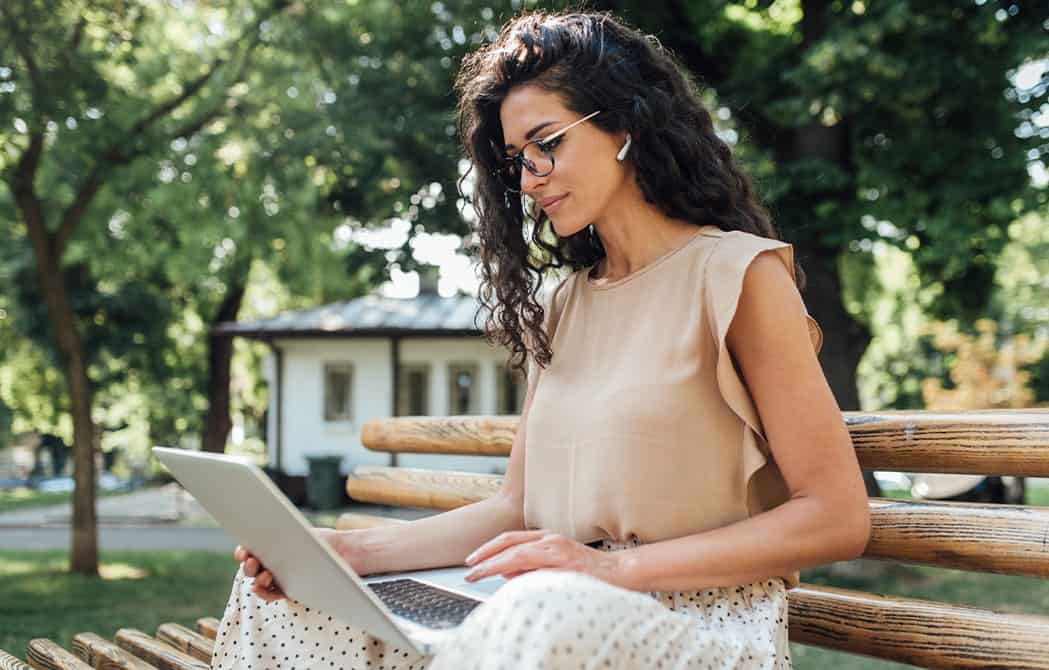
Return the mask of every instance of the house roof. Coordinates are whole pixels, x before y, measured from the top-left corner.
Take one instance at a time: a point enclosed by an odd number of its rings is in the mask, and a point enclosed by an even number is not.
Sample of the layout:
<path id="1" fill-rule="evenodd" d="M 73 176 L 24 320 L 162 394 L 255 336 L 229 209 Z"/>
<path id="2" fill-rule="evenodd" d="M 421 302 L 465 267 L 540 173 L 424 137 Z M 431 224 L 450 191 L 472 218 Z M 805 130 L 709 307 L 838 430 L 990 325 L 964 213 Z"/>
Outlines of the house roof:
<path id="1" fill-rule="evenodd" d="M 481 334 L 487 313 L 474 295 L 462 295 L 445 298 L 436 293 L 422 292 L 416 298 L 404 299 L 370 295 L 352 300 L 328 304 L 313 308 L 285 312 L 269 318 L 255 320 L 219 323 L 211 330 L 215 334 L 268 339 L 278 337 L 367 337 L 400 335 L 421 336 L 454 336 L 475 337 Z"/>

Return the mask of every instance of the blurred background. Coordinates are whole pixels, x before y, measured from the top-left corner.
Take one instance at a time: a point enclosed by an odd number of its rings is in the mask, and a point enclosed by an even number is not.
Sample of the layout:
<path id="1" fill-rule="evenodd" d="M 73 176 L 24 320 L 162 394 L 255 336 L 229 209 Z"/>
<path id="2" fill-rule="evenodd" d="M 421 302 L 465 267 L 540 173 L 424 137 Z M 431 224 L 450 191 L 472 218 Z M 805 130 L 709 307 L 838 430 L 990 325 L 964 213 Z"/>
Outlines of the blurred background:
<path id="1" fill-rule="evenodd" d="M 0 7 L 0 513 L 64 504 L 66 523 L 82 531 L 56 566 L 98 575 L 97 502 L 168 481 L 147 450 L 157 444 L 245 455 L 257 460 L 297 502 L 308 505 L 307 480 L 323 466 L 342 478 L 356 465 L 389 461 L 360 447 L 360 426 L 368 418 L 396 415 L 515 414 L 525 382 L 479 334 L 475 237 L 471 234 L 470 165 L 460 156 L 451 83 L 463 54 L 493 38 L 502 22 L 523 8 L 561 9 L 565 3 L 389 0 L 253 1 L 9 0 Z M 624 1 L 575 5 L 612 12 L 659 38 L 694 76 L 725 140 L 733 146 L 807 273 L 806 304 L 825 332 L 821 361 L 842 410 L 1023 408 L 1049 406 L 1049 11 L 1042 1 L 682 0 Z M 866 472 L 871 495 L 1049 504 L 1049 490 L 1036 481 Z M 490 471 L 494 459 L 402 456 L 399 464 Z"/>

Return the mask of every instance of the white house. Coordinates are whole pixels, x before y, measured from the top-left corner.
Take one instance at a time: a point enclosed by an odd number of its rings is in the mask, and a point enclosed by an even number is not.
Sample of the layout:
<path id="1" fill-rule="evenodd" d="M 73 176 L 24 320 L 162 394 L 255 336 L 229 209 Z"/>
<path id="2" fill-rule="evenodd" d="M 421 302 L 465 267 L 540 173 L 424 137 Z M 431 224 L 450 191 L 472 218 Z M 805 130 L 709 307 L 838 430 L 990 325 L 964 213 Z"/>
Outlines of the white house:
<path id="1" fill-rule="evenodd" d="M 508 349 L 490 346 L 481 335 L 486 315 L 475 296 L 440 297 L 431 275 L 422 281 L 419 296 L 409 299 L 369 296 L 310 309 L 288 312 L 267 319 L 219 324 L 215 332 L 263 340 L 272 348 L 263 372 L 270 388 L 267 434 L 269 465 L 290 480 L 304 478 L 308 471 L 307 455 L 343 454 L 342 474 L 363 463 L 503 473 L 507 458 L 407 454 L 393 455 L 366 450 L 359 441 L 363 423 L 375 417 L 519 414 L 525 394 L 524 376 L 511 373 L 506 366 Z"/>

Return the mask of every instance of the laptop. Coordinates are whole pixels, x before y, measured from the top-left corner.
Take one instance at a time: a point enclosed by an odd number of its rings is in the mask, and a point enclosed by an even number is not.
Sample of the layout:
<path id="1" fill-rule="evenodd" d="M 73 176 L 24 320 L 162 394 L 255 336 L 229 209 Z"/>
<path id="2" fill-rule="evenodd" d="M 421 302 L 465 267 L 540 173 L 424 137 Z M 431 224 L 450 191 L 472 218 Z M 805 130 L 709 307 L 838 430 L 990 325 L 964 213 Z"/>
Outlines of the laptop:
<path id="1" fill-rule="evenodd" d="M 498 575 L 472 583 L 465 582 L 466 566 L 361 577 L 325 542 L 312 533 L 313 526 L 258 466 L 239 457 L 153 446 L 152 451 L 177 479 L 238 543 L 247 548 L 270 570 L 287 596 L 393 644 L 425 655 L 435 653 L 440 641 L 507 580 Z"/>

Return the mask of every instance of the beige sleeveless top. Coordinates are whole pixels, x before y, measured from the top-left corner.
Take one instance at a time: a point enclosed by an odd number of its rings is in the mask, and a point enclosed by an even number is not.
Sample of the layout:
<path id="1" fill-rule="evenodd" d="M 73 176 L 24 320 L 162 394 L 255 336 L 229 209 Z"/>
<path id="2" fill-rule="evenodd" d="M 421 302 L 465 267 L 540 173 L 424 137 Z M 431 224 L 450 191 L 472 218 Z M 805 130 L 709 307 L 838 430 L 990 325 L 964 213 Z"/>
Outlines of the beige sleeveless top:
<path id="1" fill-rule="evenodd" d="M 763 250 L 774 250 L 794 277 L 793 248 L 791 244 L 740 231 L 724 232 L 714 226 L 702 226 L 696 236 L 628 276 L 611 281 L 589 278 L 592 265 L 567 276 L 545 301 L 544 327 L 554 356 L 545 370 L 528 357 L 528 386 L 534 390 L 526 425 L 524 514 L 526 527 L 550 529 L 585 543 L 605 538 L 625 542 L 632 536 L 647 544 L 721 527 L 787 502 L 790 494 L 769 449 L 756 407 L 726 346 L 725 337 L 736 308 L 746 267 Z M 812 345 L 818 353 L 822 344 L 822 330 L 806 311 Z M 789 589 L 799 584 L 799 572 L 781 575 Z"/>

